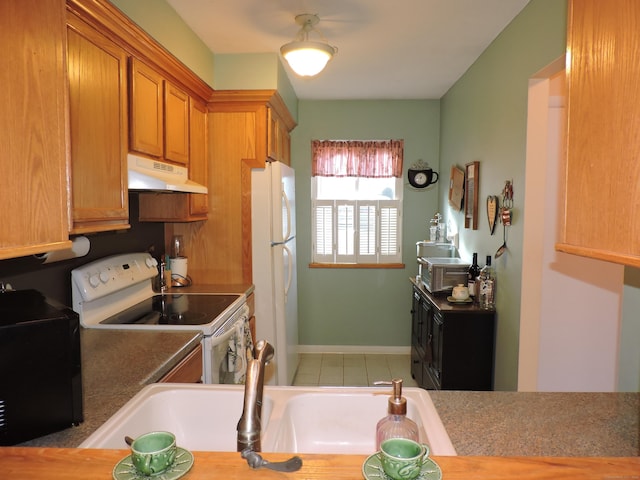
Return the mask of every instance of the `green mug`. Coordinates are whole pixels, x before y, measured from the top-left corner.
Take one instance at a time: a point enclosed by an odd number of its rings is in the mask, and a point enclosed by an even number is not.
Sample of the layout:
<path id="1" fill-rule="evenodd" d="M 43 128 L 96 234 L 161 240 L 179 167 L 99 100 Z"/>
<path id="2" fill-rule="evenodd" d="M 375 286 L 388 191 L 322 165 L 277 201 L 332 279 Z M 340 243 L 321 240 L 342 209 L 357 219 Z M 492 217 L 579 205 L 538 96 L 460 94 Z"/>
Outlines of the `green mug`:
<path id="1" fill-rule="evenodd" d="M 385 474 L 394 480 L 412 480 L 419 476 L 424 463 L 428 457 L 429 453 L 429 447 L 425 444 L 421 444 L 409 439 L 403 438 L 392 438 L 382 442 L 379 454 L 380 461 Z"/>
<path id="2" fill-rule="evenodd" d="M 176 441 L 175 437 L 172 433 L 159 431 L 145 434 L 135 439 L 131 444 L 132 462 L 137 471 L 142 474 L 147 476 L 161 473 L 168 469 L 175 462 L 177 451 Z"/>

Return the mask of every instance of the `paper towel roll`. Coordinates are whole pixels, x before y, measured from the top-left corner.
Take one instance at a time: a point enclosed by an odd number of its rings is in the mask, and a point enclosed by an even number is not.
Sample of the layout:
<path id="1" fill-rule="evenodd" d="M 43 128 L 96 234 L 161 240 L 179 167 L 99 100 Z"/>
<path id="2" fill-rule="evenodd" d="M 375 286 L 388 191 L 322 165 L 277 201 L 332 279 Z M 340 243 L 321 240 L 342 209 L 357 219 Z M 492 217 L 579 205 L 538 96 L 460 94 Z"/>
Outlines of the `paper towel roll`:
<path id="1" fill-rule="evenodd" d="M 186 280 L 187 278 L 188 261 L 186 257 L 181 257 L 173 258 L 170 259 L 170 263 L 172 279 Z"/>
<path id="2" fill-rule="evenodd" d="M 35 255 L 38 259 L 44 260 L 43 264 L 51 263 L 80 257 L 87 255 L 90 249 L 90 242 L 88 238 L 84 236 L 76 237 L 72 240 L 72 245 L 71 249 L 48 252 L 40 255 Z"/>

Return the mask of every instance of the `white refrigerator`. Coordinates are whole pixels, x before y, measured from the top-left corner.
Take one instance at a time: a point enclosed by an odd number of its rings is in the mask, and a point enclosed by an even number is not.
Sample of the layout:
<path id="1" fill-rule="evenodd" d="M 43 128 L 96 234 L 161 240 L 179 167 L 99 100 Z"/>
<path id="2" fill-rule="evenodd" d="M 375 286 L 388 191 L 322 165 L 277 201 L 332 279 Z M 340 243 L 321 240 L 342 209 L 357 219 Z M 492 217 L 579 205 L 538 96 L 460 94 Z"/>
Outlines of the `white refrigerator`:
<path id="1" fill-rule="evenodd" d="M 266 163 L 265 169 L 252 169 L 252 269 L 255 294 L 256 340 L 265 339 L 274 346 L 275 354 L 265 371 L 265 383 L 279 385 L 291 385 L 298 366 L 298 336 L 295 213 L 295 171 L 281 162 Z"/>

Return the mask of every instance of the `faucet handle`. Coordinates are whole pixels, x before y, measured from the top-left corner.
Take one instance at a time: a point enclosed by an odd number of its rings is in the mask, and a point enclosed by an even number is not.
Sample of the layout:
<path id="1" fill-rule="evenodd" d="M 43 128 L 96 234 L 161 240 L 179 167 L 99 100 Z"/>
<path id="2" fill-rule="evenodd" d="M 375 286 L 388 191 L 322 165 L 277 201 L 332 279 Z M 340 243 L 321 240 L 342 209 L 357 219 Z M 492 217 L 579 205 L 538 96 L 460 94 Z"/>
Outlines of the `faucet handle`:
<path id="1" fill-rule="evenodd" d="M 259 340 L 256 344 L 254 348 L 255 352 L 255 358 L 259 360 L 260 362 L 264 364 L 268 363 L 272 359 L 275 352 L 273 347 L 270 343 L 265 340 Z"/>

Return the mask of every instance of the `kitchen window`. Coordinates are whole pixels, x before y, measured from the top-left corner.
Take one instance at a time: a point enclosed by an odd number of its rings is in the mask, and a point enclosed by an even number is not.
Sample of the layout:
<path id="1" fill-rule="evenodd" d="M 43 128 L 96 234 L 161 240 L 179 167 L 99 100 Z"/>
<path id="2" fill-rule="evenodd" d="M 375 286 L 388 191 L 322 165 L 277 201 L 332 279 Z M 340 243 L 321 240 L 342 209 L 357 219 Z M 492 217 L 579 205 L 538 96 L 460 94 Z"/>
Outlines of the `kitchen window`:
<path id="1" fill-rule="evenodd" d="M 402 262 L 401 242 L 402 222 L 402 160 L 403 140 L 385 141 L 313 141 L 312 202 L 312 265 L 357 266 L 377 265 L 396 266 Z"/>

